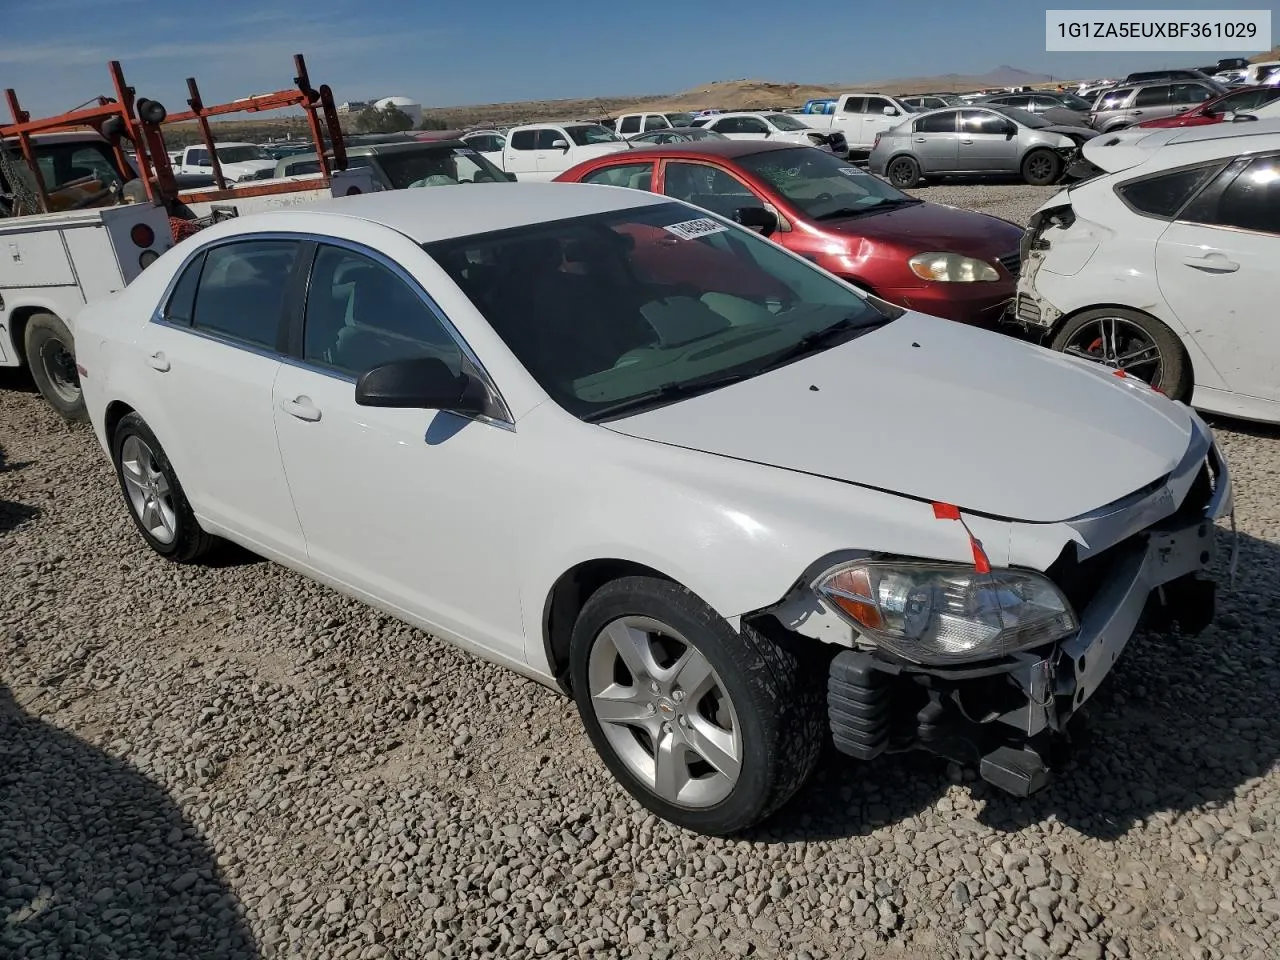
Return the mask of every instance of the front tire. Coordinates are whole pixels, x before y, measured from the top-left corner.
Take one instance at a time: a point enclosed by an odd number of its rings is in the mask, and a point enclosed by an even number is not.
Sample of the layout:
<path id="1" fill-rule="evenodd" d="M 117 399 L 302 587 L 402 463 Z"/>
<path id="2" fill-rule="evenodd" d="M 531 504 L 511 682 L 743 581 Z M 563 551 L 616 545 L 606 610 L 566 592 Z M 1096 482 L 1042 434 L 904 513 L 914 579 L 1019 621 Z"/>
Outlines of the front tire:
<path id="1" fill-rule="evenodd" d="M 899 156 L 891 160 L 886 169 L 886 177 L 892 186 L 901 189 L 909 189 L 919 185 L 921 178 L 921 173 L 919 164 L 915 159 L 909 156 Z"/>
<path id="2" fill-rule="evenodd" d="M 1040 186 L 1045 186 L 1053 184 L 1061 177 L 1063 169 L 1063 162 L 1060 156 L 1052 151 L 1046 149 L 1032 150 L 1023 160 L 1021 167 L 1022 178 L 1027 185 Z"/>
<path id="3" fill-rule="evenodd" d="M 130 412 L 119 421 L 112 440 L 112 456 L 120 486 L 132 519 L 148 545 L 161 556 L 179 563 L 189 563 L 200 559 L 212 549 L 216 539 L 200 527 L 173 468 L 157 438 L 140 415 Z"/>
<path id="4" fill-rule="evenodd" d="M 1193 378 L 1189 360 L 1179 338 L 1165 324 L 1145 313 L 1125 308 L 1096 308 L 1079 313 L 1068 320 L 1055 335 L 1050 345 L 1053 350 L 1097 362 L 1114 369 L 1121 369 L 1159 389 L 1172 399 L 1189 403 L 1193 386 Z"/>
<path id="5" fill-rule="evenodd" d="M 74 357 L 74 340 L 72 334 L 60 318 L 49 312 L 38 312 L 29 317 L 24 334 L 24 345 L 28 366 L 39 391 L 49 404 L 68 422 L 83 422 L 88 418 Z"/>
<path id="6" fill-rule="evenodd" d="M 576 704 L 591 741 L 614 776 L 641 804 L 665 820 L 698 833 L 723 836 L 736 833 L 762 822 L 796 793 L 814 771 L 825 736 L 824 677 L 815 665 L 744 623 L 739 633 L 685 587 L 656 578 L 628 577 L 609 583 L 592 595 L 575 624 L 570 647 L 570 670 Z"/>

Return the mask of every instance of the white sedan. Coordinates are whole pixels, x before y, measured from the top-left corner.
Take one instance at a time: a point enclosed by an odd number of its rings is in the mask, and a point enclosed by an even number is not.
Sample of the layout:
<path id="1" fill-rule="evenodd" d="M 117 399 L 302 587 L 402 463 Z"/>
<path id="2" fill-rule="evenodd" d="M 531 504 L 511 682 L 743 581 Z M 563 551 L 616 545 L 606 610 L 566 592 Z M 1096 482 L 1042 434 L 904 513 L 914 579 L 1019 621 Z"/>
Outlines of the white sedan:
<path id="1" fill-rule="evenodd" d="M 793 115 L 768 111 L 762 112 L 733 112 L 694 118 L 692 126 L 710 130 L 730 139 L 769 140 L 777 142 L 789 142 L 811 146 L 833 152 L 842 157 L 847 156 L 848 148 L 844 134 L 838 130 L 821 131 L 808 125 Z"/>
<path id="2" fill-rule="evenodd" d="M 1171 129 L 1134 129 L 1090 141 L 1083 147 L 1084 159 L 1098 168 L 1099 174 L 1058 194 L 1034 214 L 1025 236 L 1015 312 L 1018 320 L 1059 350 L 1122 369 L 1209 413 L 1280 423 L 1280 326 L 1275 319 L 1275 266 L 1280 257 L 1280 117 Z"/>
<path id="3" fill-rule="evenodd" d="M 1208 430 L 1188 408 L 1091 364 L 877 301 L 750 231 L 679 202 L 629 189 L 563 184 L 503 184 L 362 195 L 212 225 L 165 254 L 114 300 L 87 307 L 76 321 L 77 360 L 94 430 L 117 470 L 124 501 L 145 541 L 164 558 L 195 562 L 223 537 L 574 697 L 591 741 L 620 783 L 659 816 L 700 832 L 729 834 L 762 820 L 794 794 L 814 769 L 825 736 L 856 758 L 917 746 L 979 765 L 990 782 L 1023 795 L 1046 781 L 1045 745 L 1107 676 L 1155 587 L 1173 582 L 1164 611 L 1194 631 L 1212 616 L 1212 520 L 1231 510 L 1230 480 Z"/>

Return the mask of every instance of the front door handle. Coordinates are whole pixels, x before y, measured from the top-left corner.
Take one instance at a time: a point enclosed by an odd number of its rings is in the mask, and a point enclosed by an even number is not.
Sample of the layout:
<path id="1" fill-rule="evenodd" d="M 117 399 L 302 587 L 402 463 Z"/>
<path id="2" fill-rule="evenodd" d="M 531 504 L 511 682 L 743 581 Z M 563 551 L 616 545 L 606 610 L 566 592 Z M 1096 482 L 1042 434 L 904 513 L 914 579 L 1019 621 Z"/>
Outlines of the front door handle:
<path id="1" fill-rule="evenodd" d="M 959 143 L 971 145 L 975 142 L 971 139 L 962 139 Z"/>
<path id="2" fill-rule="evenodd" d="M 928 142 L 926 137 L 916 137 L 914 142 L 923 143 Z"/>
<path id="3" fill-rule="evenodd" d="M 1240 264 L 1229 259 L 1220 253 L 1213 253 L 1202 257 L 1189 257 L 1184 260 L 1184 264 L 1200 270 L 1213 273 L 1229 273 L 1238 271 Z"/>
<path id="4" fill-rule="evenodd" d="M 154 369 L 160 372 L 169 372 L 171 364 L 163 352 L 156 352 L 148 357 L 148 363 Z"/>
<path id="5" fill-rule="evenodd" d="M 315 422 L 321 420 L 321 412 L 308 397 L 301 396 L 291 400 L 285 399 L 281 404 L 281 410 L 298 419 L 309 422 Z"/>

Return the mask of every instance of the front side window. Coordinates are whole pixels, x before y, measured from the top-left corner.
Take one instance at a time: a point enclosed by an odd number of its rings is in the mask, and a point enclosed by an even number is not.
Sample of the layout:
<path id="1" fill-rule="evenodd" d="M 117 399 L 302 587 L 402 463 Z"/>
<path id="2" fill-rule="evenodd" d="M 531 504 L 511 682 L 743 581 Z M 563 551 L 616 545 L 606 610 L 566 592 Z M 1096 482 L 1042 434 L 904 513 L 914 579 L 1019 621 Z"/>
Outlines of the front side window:
<path id="1" fill-rule="evenodd" d="M 1234 164 L 1220 176 L 1231 179 L 1222 190 L 1211 188 L 1206 190 L 1190 204 L 1178 219 L 1213 226 L 1229 227 L 1253 232 L 1280 235 L 1280 157 L 1261 157 L 1251 161 L 1237 173 Z"/>
<path id="2" fill-rule="evenodd" d="M 289 282 L 298 253 L 299 243 L 292 240 L 246 240 L 221 245 L 207 251 L 196 292 L 190 324 L 195 329 L 248 345 L 273 350 L 277 347 Z"/>
<path id="3" fill-rule="evenodd" d="M 816 220 L 832 219 L 920 203 L 877 177 L 827 152 L 798 147 L 743 156 L 735 159 L 738 166 L 763 181 L 795 207 Z M 667 176 L 669 181 L 673 164 L 669 164 Z"/>
<path id="4" fill-rule="evenodd" d="M 644 121 L 644 130 L 647 131 L 665 129 L 669 129 L 671 125 L 664 116 L 658 115 L 647 115 Z"/>
<path id="5" fill-rule="evenodd" d="M 55 143 L 36 143 L 33 148 L 46 189 L 51 191 L 78 180 L 95 179 L 107 186 L 123 182 L 109 147 L 104 143 L 77 144 L 72 142 Z"/>
<path id="6" fill-rule="evenodd" d="M 1204 102 L 1214 96 L 1214 92 L 1204 84 L 1194 83 L 1181 83 L 1171 85 L 1170 90 L 1169 102 L 1175 104 L 1195 104 Z"/>
<path id="7" fill-rule="evenodd" d="M 1171 219 L 1205 182 L 1218 165 L 1216 164 L 1180 170 L 1125 183 L 1116 188 L 1123 201 L 1136 212 L 1161 219 Z"/>
<path id="8" fill-rule="evenodd" d="M 207 150 L 203 149 L 193 149 L 188 152 L 187 157 L 187 163 L 200 166 L 206 165 L 210 165 L 209 155 Z"/>
<path id="9" fill-rule="evenodd" d="M 803 131 L 812 129 L 806 124 L 792 116 L 784 114 L 769 114 L 765 119 L 777 130 L 788 132 Z"/>
<path id="10" fill-rule="evenodd" d="M 619 127 L 619 132 L 624 134 L 640 132 L 641 125 L 639 116 L 633 115 L 622 117 Z"/>
<path id="11" fill-rule="evenodd" d="M 232 163 L 259 160 L 266 160 L 271 159 L 260 146 L 253 145 L 243 145 L 231 147 L 217 148 L 217 155 L 220 163 Z"/>
<path id="12" fill-rule="evenodd" d="M 581 182 L 615 186 L 629 187 L 635 189 L 650 190 L 654 168 L 653 162 L 639 163 L 615 164 L 593 171 L 582 178 Z"/>
<path id="13" fill-rule="evenodd" d="M 732 217 L 737 210 L 745 206 L 759 206 L 760 201 L 746 185 L 725 171 L 706 164 L 672 161 L 665 165 L 663 191 L 665 195 L 684 201 L 727 217 Z"/>
<path id="14" fill-rule="evenodd" d="M 709 128 L 724 135 L 744 133 L 748 131 L 744 130 L 743 118 L 735 117 L 729 117 L 717 120 L 710 124 Z"/>
<path id="15" fill-rule="evenodd" d="M 961 112 L 960 128 L 962 132 L 971 134 L 1004 135 L 1012 122 L 1006 117 L 995 112 L 970 110 Z"/>
<path id="16" fill-rule="evenodd" d="M 883 115 L 884 109 L 888 108 L 893 109 L 897 112 L 893 105 L 888 99 L 881 97 L 868 97 L 866 100 L 865 112 L 874 115 Z"/>
<path id="17" fill-rule="evenodd" d="M 740 128 L 739 132 L 749 134 L 765 134 L 770 132 L 768 124 L 762 118 L 752 117 L 744 117 L 740 119 Z"/>
<path id="18" fill-rule="evenodd" d="M 303 359 L 310 364 L 352 377 L 377 366 L 399 360 L 434 357 L 444 361 L 454 373 L 461 370 L 461 348 L 433 310 L 402 278 L 386 266 L 368 256 L 343 248 L 323 244 L 318 250 L 312 269 L 305 314 Z"/>
<path id="19" fill-rule="evenodd" d="M 621 139 L 614 131 L 597 124 L 570 125 L 564 129 L 573 143 L 580 146 L 584 146 L 601 143 L 617 142 Z"/>
<path id="20" fill-rule="evenodd" d="M 1101 111 L 1121 109 L 1125 104 L 1132 92 L 1132 88 L 1125 88 L 1108 91 L 1104 93 L 1100 98 L 1095 109 Z"/>
<path id="21" fill-rule="evenodd" d="M 930 114 L 922 117 L 914 122 L 914 133 L 955 133 L 958 113 L 954 111 L 944 111 L 939 113 Z"/>
<path id="22" fill-rule="evenodd" d="M 557 403 L 581 419 L 605 419 L 671 402 L 679 394 L 714 388 L 703 384 L 750 377 L 888 322 L 897 312 L 882 312 L 852 289 L 747 230 L 732 227 L 680 205 L 662 203 L 426 244 L 425 250 L 446 270 L 528 371 Z M 828 328 L 838 335 L 821 342 L 802 340 Z"/>

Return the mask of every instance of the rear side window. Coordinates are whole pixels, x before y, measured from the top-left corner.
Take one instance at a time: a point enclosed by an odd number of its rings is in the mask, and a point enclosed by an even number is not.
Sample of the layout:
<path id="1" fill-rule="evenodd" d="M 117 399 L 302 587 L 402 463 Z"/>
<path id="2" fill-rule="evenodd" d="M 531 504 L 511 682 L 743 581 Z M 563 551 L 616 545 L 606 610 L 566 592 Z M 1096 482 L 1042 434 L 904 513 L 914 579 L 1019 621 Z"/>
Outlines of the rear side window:
<path id="1" fill-rule="evenodd" d="M 202 251 L 184 269 L 183 273 L 174 287 L 163 314 L 164 318 L 170 322 L 189 326 L 192 321 L 197 287 L 206 256 Z"/>
<path id="2" fill-rule="evenodd" d="M 1205 182 L 1215 167 L 1197 167 L 1150 177 L 1120 185 L 1116 190 L 1123 202 L 1137 213 L 1162 219 L 1172 219 Z"/>
<path id="3" fill-rule="evenodd" d="M 510 136 L 508 143 L 513 150 L 531 150 L 535 149 L 536 139 L 536 131 L 532 130 L 522 130 L 514 133 Z"/>
<path id="4" fill-rule="evenodd" d="M 584 176 L 581 182 L 625 187 L 643 190 L 649 190 L 652 184 L 654 163 L 642 163 L 616 164 L 601 168 Z"/>
<path id="5" fill-rule="evenodd" d="M 1253 160 L 1221 190 L 1211 188 L 1200 195 L 1185 211 L 1179 219 L 1213 226 L 1219 226 L 1269 234 L 1280 235 L 1280 157 L 1264 157 Z M 1232 176 L 1232 167 L 1221 175 L 1227 179 Z"/>
<path id="6" fill-rule="evenodd" d="M 257 240 L 231 243 L 208 250 L 198 282 L 191 322 L 195 329 L 248 345 L 273 350 L 277 347 L 288 286 L 298 254 L 299 242 L 290 240 Z"/>
<path id="7" fill-rule="evenodd" d="M 1133 107 L 1138 108 L 1166 105 L 1169 101 L 1170 87 L 1165 85 L 1144 88 L 1139 90 L 1134 100 Z"/>
<path id="8" fill-rule="evenodd" d="M 946 111 L 941 113 L 928 115 L 917 120 L 914 125 L 914 131 L 918 133 L 955 133 L 956 127 L 957 111 Z"/>

